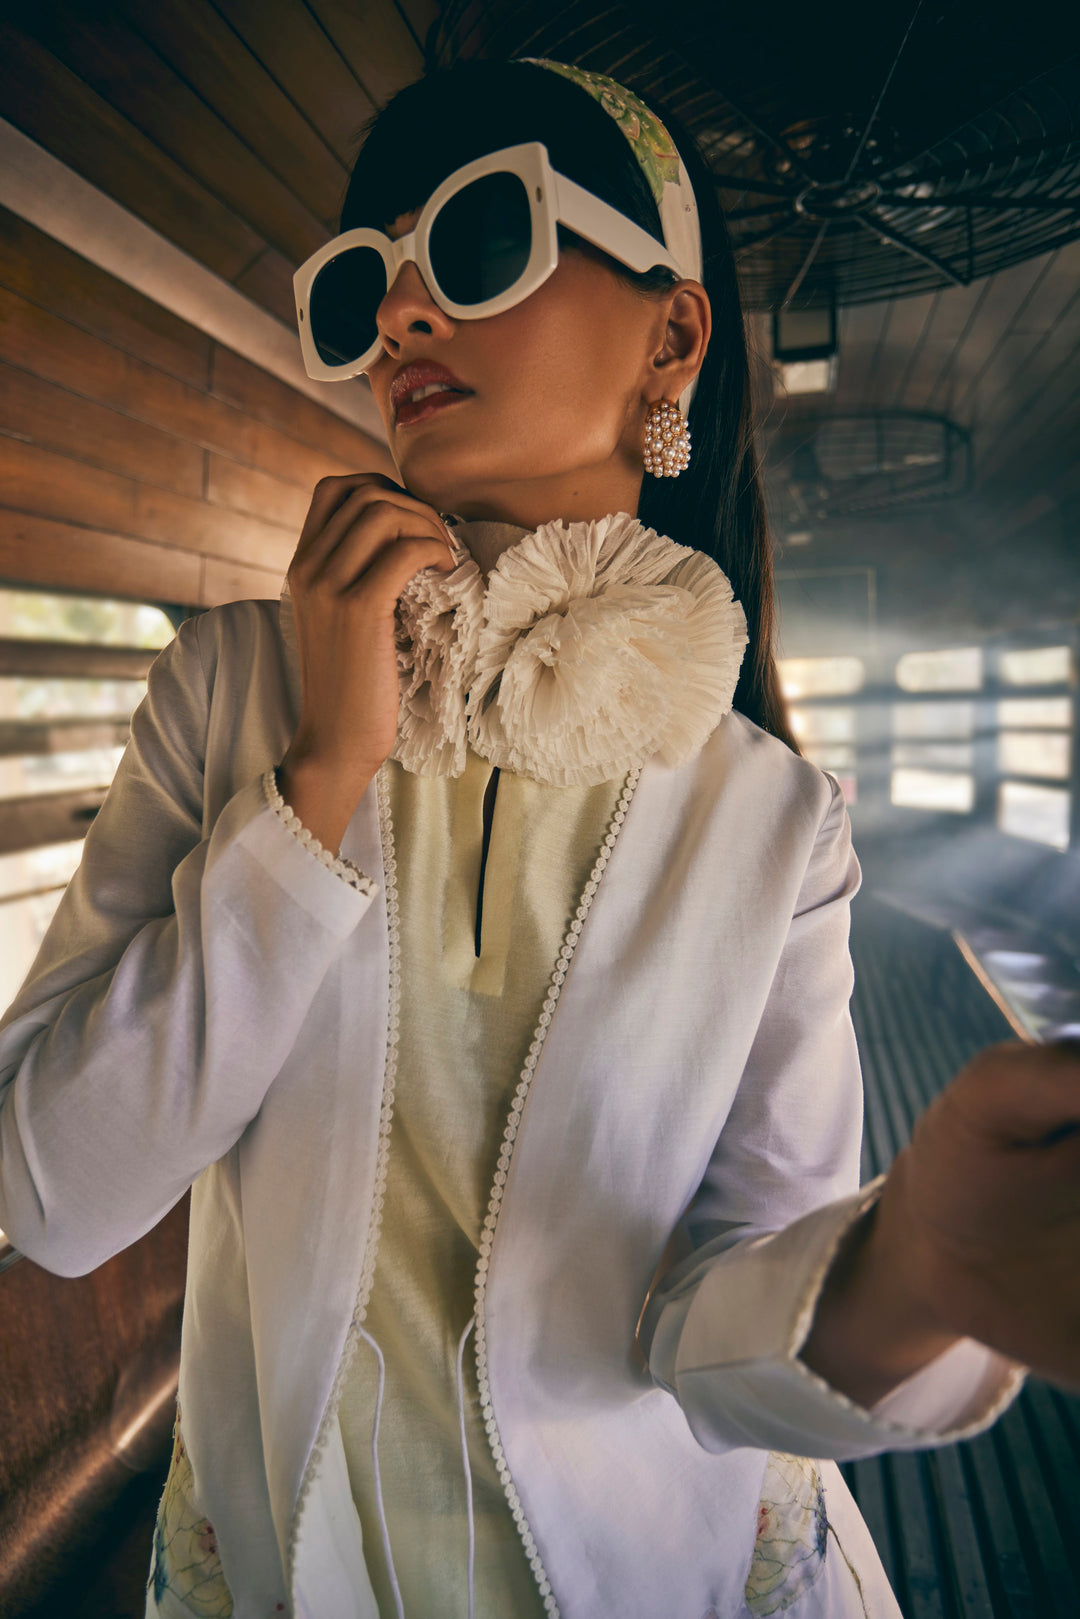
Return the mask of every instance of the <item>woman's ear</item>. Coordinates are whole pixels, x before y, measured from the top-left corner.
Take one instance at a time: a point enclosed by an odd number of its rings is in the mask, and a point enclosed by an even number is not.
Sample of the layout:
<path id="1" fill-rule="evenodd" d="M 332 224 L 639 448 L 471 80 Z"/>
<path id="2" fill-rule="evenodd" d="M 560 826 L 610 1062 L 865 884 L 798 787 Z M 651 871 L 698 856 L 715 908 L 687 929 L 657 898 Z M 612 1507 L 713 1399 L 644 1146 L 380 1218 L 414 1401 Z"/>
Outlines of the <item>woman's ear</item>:
<path id="1" fill-rule="evenodd" d="M 662 328 L 661 345 L 649 365 L 649 377 L 654 386 L 657 379 L 662 380 L 662 397 L 676 399 L 700 371 L 710 339 L 712 322 L 710 301 L 704 287 L 698 281 L 682 280 L 665 294 L 660 309 Z"/>

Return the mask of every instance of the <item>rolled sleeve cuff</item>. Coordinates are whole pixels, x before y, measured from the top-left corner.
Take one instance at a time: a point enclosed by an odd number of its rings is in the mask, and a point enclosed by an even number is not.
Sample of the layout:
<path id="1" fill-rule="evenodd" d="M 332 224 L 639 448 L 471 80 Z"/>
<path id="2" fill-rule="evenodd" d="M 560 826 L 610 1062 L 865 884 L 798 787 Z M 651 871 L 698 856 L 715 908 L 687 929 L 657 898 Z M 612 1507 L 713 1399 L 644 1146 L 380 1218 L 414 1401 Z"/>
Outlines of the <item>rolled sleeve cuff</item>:
<path id="1" fill-rule="evenodd" d="M 238 809 L 242 806 L 246 817 L 239 841 L 290 898 L 314 916 L 331 933 L 343 939 L 348 936 L 371 905 L 381 885 L 348 860 L 330 855 L 309 833 L 305 838 L 299 822 L 286 805 L 275 804 L 276 785 L 271 771 L 239 792 L 235 801 Z"/>
<path id="2" fill-rule="evenodd" d="M 697 1440 L 709 1451 L 741 1445 L 846 1461 L 890 1450 L 929 1448 L 967 1438 L 989 1427 L 1018 1394 L 1026 1371 L 973 1339 L 960 1340 L 869 1409 L 862 1408 L 797 1359 L 809 1332 L 827 1272 L 848 1229 L 876 1202 L 884 1182 L 883 1175 L 849 1198 L 824 1206 L 781 1230 L 737 1245 L 719 1258 L 694 1285 L 688 1280 L 656 1313 L 648 1359 L 654 1380 L 676 1397 Z"/>

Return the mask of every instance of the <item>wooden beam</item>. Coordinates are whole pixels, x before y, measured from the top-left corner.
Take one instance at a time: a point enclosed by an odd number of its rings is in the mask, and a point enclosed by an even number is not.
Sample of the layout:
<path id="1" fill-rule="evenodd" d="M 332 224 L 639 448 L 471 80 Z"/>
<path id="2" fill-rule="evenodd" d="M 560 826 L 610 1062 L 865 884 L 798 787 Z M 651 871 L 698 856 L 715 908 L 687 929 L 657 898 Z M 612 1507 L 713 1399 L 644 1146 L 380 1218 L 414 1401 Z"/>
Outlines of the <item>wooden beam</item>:
<path id="1" fill-rule="evenodd" d="M 157 650 L 133 647 L 90 645 L 80 643 L 0 637 L 0 676 L 145 680 L 150 665 L 158 655 Z"/>
<path id="2" fill-rule="evenodd" d="M 14 853 L 55 843 L 68 842 L 83 837 L 105 798 L 106 788 L 99 788 L 17 798 L 0 802 L 0 855 Z"/>
<path id="3" fill-rule="evenodd" d="M 0 720 L 0 757 L 22 757 L 109 748 L 125 745 L 130 732 L 130 721 L 124 717 L 88 720 L 80 718 L 37 721 Z"/>
<path id="4" fill-rule="evenodd" d="M 209 371 L 210 337 L 15 212 L 5 208 L 0 213 L 0 282 L 12 292 L 51 309 L 55 314 L 193 387 L 204 388 Z"/>

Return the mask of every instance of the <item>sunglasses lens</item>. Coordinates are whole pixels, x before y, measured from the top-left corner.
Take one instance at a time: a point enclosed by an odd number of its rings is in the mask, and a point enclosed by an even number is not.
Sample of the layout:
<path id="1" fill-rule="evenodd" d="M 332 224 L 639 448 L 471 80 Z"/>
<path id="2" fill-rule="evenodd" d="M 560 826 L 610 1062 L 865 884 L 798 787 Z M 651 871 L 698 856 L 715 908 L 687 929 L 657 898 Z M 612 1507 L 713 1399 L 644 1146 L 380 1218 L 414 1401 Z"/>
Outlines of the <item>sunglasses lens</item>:
<path id="1" fill-rule="evenodd" d="M 480 177 L 455 194 L 439 211 L 430 230 L 429 254 L 440 288 L 449 300 L 460 305 L 479 304 L 509 289 L 522 276 L 530 256 L 532 237 L 529 198 L 523 181 L 515 174 L 503 172 Z"/>
<path id="2" fill-rule="evenodd" d="M 368 350 L 378 337 L 375 315 L 387 289 L 386 274 L 382 256 L 372 248 L 360 246 L 346 249 L 324 265 L 314 280 L 309 297 L 310 330 L 317 352 L 325 364 L 332 366 L 350 363 Z"/>

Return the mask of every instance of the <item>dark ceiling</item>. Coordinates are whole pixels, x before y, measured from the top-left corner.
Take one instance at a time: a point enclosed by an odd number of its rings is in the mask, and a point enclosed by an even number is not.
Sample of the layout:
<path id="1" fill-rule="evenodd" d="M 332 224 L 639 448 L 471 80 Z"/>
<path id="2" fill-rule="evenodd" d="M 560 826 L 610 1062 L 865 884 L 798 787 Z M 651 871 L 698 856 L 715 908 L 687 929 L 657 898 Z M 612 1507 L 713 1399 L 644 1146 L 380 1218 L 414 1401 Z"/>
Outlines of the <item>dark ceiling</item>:
<path id="1" fill-rule="evenodd" d="M 1080 617 L 1080 476 L 1073 453 L 1080 413 L 1080 152 L 1075 125 L 1080 71 L 1060 5 L 854 4 L 758 8 L 759 21 L 734 19 L 716 4 L 564 6 L 534 3 L 440 6 L 428 0 L 7 0 L 0 15 L 0 115 L 288 325 L 292 325 L 292 270 L 333 232 L 359 129 L 372 110 L 434 61 L 464 54 L 548 54 L 599 70 L 667 99 L 701 140 L 741 239 L 774 232 L 742 254 L 752 336 L 761 356 L 763 436 L 782 570 L 876 568 L 891 615 L 932 640 L 955 622 L 982 628 Z M 897 445 L 910 426 L 913 465 L 935 434 L 952 446 L 951 495 L 889 512 L 848 509 L 823 492 L 841 440 L 857 461 L 871 440 L 845 438 L 834 418 L 887 421 L 873 442 Z M 769 304 L 802 272 L 793 303 L 839 298 L 836 391 L 788 397 L 771 389 Z M 822 187 L 852 176 L 872 149 L 878 192 L 844 195 L 840 218 Z"/>

